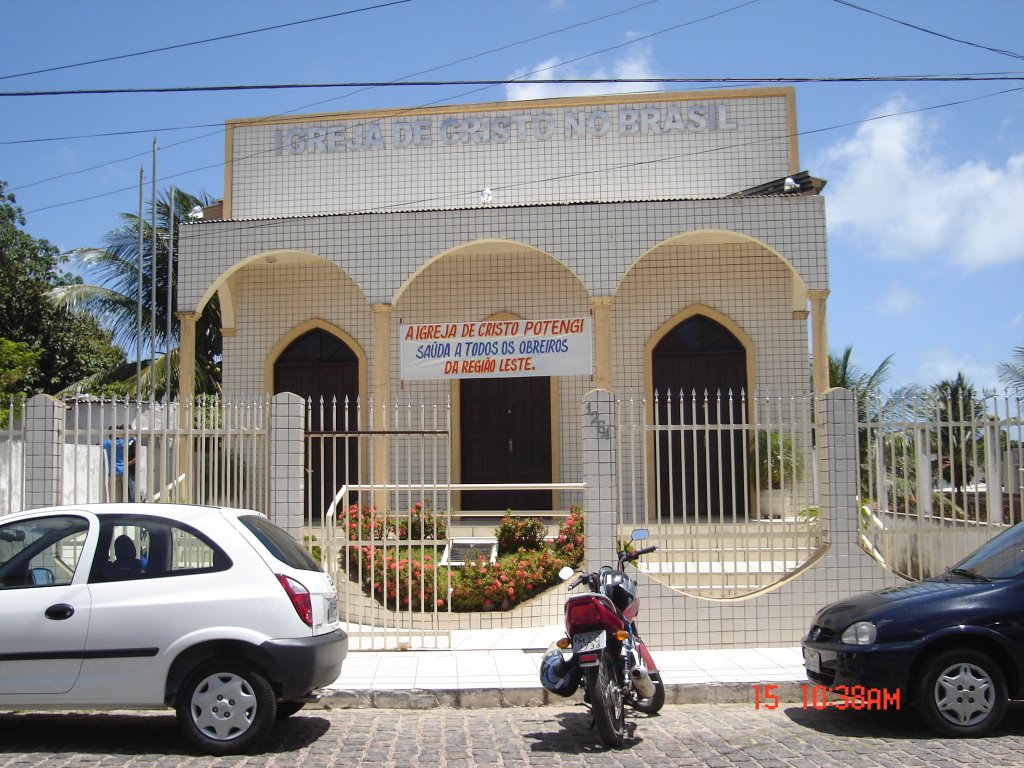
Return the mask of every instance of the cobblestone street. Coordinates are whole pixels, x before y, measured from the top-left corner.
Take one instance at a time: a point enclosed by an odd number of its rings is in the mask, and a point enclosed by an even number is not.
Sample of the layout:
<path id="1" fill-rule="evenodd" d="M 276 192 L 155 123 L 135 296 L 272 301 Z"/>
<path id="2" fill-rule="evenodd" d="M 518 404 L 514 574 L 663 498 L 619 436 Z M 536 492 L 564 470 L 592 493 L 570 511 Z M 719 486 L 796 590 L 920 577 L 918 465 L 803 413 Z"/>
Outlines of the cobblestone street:
<path id="1" fill-rule="evenodd" d="M 793 704 L 771 711 L 740 704 L 667 706 L 658 718 L 634 717 L 635 732 L 623 750 L 602 750 L 583 706 L 460 710 L 307 710 L 277 725 L 261 755 L 219 758 L 195 755 L 182 745 L 171 713 L 56 714 L 0 714 L 0 768 L 58 768 L 86 766 L 287 766 L 291 768 L 330 766 L 548 766 L 617 766 L 670 768 L 692 766 L 764 768 L 835 766 L 885 766 L 1024 765 L 1024 725 L 1012 712 L 995 737 L 978 740 L 947 740 L 934 737 L 912 713 L 805 710 Z"/>

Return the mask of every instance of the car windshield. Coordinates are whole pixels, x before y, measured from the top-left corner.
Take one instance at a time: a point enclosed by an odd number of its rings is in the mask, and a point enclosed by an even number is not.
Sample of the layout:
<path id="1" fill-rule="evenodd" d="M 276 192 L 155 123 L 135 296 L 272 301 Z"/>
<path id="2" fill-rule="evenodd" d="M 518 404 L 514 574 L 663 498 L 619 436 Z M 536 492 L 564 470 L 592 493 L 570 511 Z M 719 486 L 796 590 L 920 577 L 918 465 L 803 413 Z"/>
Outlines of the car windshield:
<path id="1" fill-rule="evenodd" d="M 969 574 L 990 579 L 1012 578 L 1024 573 L 1024 522 L 1003 532 L 985 544 L 951 568 L 950 572 L 961 574 Z"/>

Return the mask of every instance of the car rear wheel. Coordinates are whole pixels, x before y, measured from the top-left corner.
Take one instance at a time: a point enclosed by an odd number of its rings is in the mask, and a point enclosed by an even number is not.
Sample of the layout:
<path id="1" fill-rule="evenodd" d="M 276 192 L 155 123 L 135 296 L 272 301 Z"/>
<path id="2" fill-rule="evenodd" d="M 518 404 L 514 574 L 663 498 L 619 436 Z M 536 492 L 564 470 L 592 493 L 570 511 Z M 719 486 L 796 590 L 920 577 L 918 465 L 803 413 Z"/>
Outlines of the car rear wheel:
<path id="1" fill-rule="evenodd" d="M 916 692 L 916 705 L 922 717 L 932 728 L 946 735 L 962 737 L 975 737 L 987 735 L 997 727 L 1004 717 L 1007 707 L 1007 690 L 1003 672 L 994 660 L 982 652 L 966 649 L 955 649 L 938 654 L 926 664 Z"/>
<path id="2" fill-rule="evenodd" d="M 179 692 L 176 709 L 179 726 L 187 740 L 203 752 L 216 755 L 238 754 L 249 749 L 265 736 L 275 721 L 277 708 L 273 689 L 265 677 L 251 669 L 227 659 L 217 659 L 199 666 L 188 676 Z"/>

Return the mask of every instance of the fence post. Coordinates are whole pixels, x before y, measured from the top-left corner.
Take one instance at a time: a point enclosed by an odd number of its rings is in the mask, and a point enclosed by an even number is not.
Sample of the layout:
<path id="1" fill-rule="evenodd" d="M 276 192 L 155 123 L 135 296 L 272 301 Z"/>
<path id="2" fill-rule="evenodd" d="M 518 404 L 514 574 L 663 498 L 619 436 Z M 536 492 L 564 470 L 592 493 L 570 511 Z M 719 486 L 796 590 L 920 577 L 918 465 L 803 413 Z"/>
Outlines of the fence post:
<path id="1" fill-rule="evenodd" d="M 62 502 L 63 488 L 65 410 L 64 404 L 49 395 L 41 394 L 32 397 L 25 407 L 25 469 L 26 473 L 24 502 L 25 510 L 57 505 Z"/>
<path id="2" fill-rule="evenodd" d="M 990 525 L 1003 522 L 1002 487 L 1002 476 L 1001 432 L 998 420 L 993 416 L 986 421 L 984 439 L 986 467 L 985 473 L 986 489 L 987 520 Z"/>
<path id="3" fill-rule="evenodd" d="M 588 571 L 596 571 L 603 565 L 616 563 L 617 513 L 616 455 L 614 438 L 615 402 L 613 395 L 606 390 L 595 389 L 585 395 L 582 404 L 583 459 L 583 478 L 586 484 L 584 495 L 585 517 L 585 547 L 586 567 Z"/>
<path id="4" fill-rule="evenodd" d="M 301 396 L 287 392 L 273 396 L 270 405 L 269 434 L 269 502 L 268 517 L 279 526 L 287 531 L 301 543 L 303 536 L 305 485 L 305 438 L 304 429 L 305 403 Z"/>
<path id="5" fill-rule="evenodd" d="M 932 490 L 932 458 L 929 432 L 926 426 L 917 426 L 915 430 L 915 473 L 917 480 L 916 494 L 917 498 L 917 517 L 919 522 L 933 515 Z M 944 514 L 940 508 L 940 515 Z"/>
<path id="6" fill-rule="evenodd" d="M 845 389 L 830 389 L 816 400 L 816 420 L 819 430 L 816 448 L 818 458 L 820 495 L 819 523 L 822 542 L 830 544 L 842 554 L 851 554 L 858 545 L 859 527 L 859 512 L 857 500 L 858 478 L 858 461 L 856 441 L 857 416 L 856 401 L 853 393 Z"/>

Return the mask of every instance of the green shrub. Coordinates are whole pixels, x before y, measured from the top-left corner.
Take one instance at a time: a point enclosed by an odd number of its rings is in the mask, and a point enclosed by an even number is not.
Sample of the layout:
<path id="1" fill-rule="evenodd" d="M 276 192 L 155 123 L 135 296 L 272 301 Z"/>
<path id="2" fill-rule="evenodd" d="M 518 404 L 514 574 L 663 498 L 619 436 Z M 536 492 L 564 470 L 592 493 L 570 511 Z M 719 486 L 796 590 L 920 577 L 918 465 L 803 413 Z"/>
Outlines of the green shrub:
<path id="1" fill-rule="evenodd" d="M 492 565 L 481 558 L 452 572 L 452 609 L 456 611 L 507 610 L 558 582 L 558 572 L 566 563 L 550 546 L 538 550 L 517 552 L 502 556 Z"/>
<path id="2" fill-rule="evenodd" d="M 360 541 L 381 540 L 385 538 L 385 528 L 383 516 L 378 514 L 375 509 L 368 506 L 360 507 L 354 503 L 348 509 L 338 513 L 339 525 L 346 529 L 348 541 Z"/>
<path id="3" fill-rule="evenodd" d="M 512 515 L 511 511 L 506 511 L 500 524 L 495 532 L 498 543 L 498 549 L 499 555 L 518 552 L 522 550 L 532 551 L 538 549 L 543 545 L 547 530 L 545 524 L 537 517 L 523 517 Z"/>
<path id="4" fill-rule="evenodd" d="M 436 552 L 433 548 L 386 545 L 373 547 L 365 546 L 361 548 L 363 563 L 363 587 L 369 591 L 371 574 L 375 598 L 389 607 L 399 609 L 430 610 L 435 607 L 443 607 L 445 600 L 438 595 L 444 595 L 448 587 L 448 569 L 436 567 Z"/>
<path id="5" fill-rule="evenodd" d="M 406 517 L 399 518 L 397 528 L 398 538 L 402 540 L 433 540 L 442 541 L 447 539 L 447 528 L 445 520 L 435 515 L 432 510 L 430 502 L 425 503 L 416 502 Z"/>
<path id="6" fill-rule="evenodd" d="M 569 514 L 560 526 L 557 537 L 553 545 L 554 549 L 562 556 L 566 564 L 574 567 L 582 560 L 584 552 L 584 517 L 583 510 L 577 506 L 570 508 Z"/>

